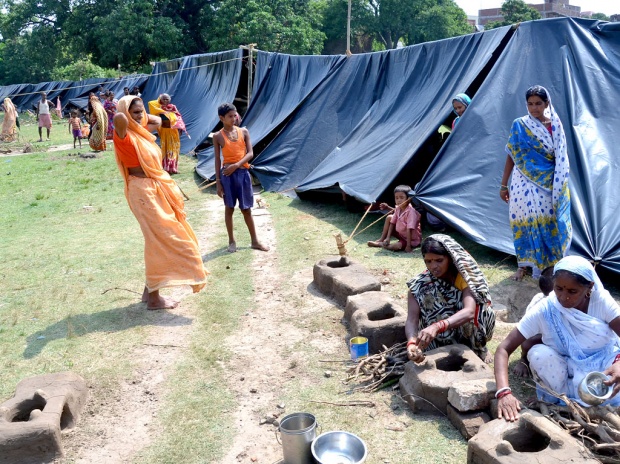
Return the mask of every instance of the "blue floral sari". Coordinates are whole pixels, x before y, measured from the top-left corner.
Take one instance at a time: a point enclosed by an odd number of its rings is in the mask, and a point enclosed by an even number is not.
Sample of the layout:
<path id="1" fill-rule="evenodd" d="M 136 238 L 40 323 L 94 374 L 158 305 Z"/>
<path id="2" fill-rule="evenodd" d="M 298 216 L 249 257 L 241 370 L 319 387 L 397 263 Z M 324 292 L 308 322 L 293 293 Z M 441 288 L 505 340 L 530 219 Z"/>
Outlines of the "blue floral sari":
<path id="1" fill-rule="evenodd" d="M 543 269 L 554 264 L 564 256 L 571 240 L 572 230 L 570 215 L 569 168 L 566 140 L 562 124 L 550 103 L 546 114 L 550 117 L 552 126 L 551 132 L 537 119 L 529 115 L 516 119 L 513 123 L 506 151 L 515 164 L 510 185 L 510 223 L 513 234 L 515 250 L 519 266 Z"/>

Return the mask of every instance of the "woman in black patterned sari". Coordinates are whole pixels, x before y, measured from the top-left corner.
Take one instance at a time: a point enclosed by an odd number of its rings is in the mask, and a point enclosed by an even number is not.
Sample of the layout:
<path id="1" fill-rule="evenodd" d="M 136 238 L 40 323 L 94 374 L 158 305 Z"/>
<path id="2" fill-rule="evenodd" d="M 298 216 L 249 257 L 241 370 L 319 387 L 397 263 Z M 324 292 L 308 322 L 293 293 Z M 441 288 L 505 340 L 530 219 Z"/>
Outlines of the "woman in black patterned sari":
<path id="1" fill-rule="evenodd" d="M 475 351 L 478 356 L 486 362 L 491 362 L 492 358 L 486 347 L 486 342 L 492 338 L 495 322 L 495 316 L 491 306 L 488 284 L 476 261 L 457 242 L 447 235 L 437 234 L 428 237 L 422 244 L 421 250 L 427 270 L 409 281 L 407 285 L 410 291 L 408 301 L 408 316 L 405 328 L 409 360 L 420 363 L 424 358 L 423 351 L 458 343 L 467 345 Z"/>

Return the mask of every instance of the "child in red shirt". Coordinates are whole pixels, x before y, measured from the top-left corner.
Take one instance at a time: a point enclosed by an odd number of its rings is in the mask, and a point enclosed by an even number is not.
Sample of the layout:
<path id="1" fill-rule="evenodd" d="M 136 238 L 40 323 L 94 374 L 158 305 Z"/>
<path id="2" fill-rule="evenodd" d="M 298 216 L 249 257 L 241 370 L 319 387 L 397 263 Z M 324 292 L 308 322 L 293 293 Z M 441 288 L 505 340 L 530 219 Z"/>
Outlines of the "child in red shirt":
<path id="1" fill-rule="evenodd" d="M 368 247 L 382 247 L 389 250 L 396 251 L 404 250 L 409 253 L 415 248 L 420 246 L 422 236 L 420 223 L 421 215 L 411 205 L 406 196 L 411 189 L 408 185 L 399 185 L 394 189 L 395 207 L 392 213 L 387 215 L 381 237 L 377 240 L 368 242 Z M 391 237 L 395 237 L 399 240 L 394 243 L 390 243 Z M 386 204 L 381 204 L 381 209 L 391 208 Z"/>

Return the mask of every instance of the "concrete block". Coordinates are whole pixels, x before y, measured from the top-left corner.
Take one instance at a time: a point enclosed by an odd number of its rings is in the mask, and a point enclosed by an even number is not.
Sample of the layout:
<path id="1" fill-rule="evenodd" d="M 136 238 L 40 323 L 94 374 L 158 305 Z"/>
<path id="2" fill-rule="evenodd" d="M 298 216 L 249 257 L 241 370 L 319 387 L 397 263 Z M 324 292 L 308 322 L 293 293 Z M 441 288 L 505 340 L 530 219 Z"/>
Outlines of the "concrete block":
<path id="1" fill-rule="evenodd" d="M 490 416 L 484 411 L 465 412 L 465 413 L 459 411 L 449 404 L 447 407 L 447 414 L 448 418 L 452 424 L 462 435 L 467 441 L 477 434 L 480 427 L 491 420 Z"/>
<path id="2" fill-rule="evenodd" d="M 390 347 L 395 344 L 406 341 L 404 326 L 407 318 L 407 312 L 390 297 L 383 292 L 367 292 L 362 294 L 349 297 L 347 307 L 351 307 L 350 301 L 354 300 L 357 308 L 353 313 L 350 322 L 350 337 L 361 336 L 368 338 L 369 354 L 375 354 L 383 350 L 383 346 Z M 365 298 L 366 294 L 370 296 Z"/>
<path id="3" fill-rule="evenodd" d="M 344 311 L 344 318 L 349 324 L 354 313 L 361 309 L 368 311 L 372 309 L 381 308 L 387 305 L 396 304 L 396 301 L 389 293 L 380 291 L 371 291 L 363 293 L 349 296 L 347 299 Z"/>
<path id="4" fill-rule="evenodd" d="M 495 380 L 479 379 L 469 380 L 456 383 L 451 386 L 448 392 L 448 400 L 451 405 L 461 412 L 474 411 L 485 409 L 489 407 L 490 401 L 494 398 L 494 394 L 496 390 Z"/>
<path id="5" fill-rule="evenodd" d="M 514 286 L 506 291 L 506 301 L 507 313 L 505 316 L 505 322 L 514 323 L 519 322 L 525 313 L 527 307 L 536 294 L 540 293 L 540 289 L 537 281 L 529 278 L 525 278 Z"/>
<path id="6" fill-rule="evenodd" d="M 451 386 L 459 382 L 478 379 L 493 380 L 494 376 L 492 370 L 468 347 L 464 345 L 452 345 L 425 352 L 426 356 L 425 361 L 419 364 L 408 362 L 405 366 L 405 372 L 399 383 L 404 398 L 408 403 L 413 412 L 428 412 L 435 413 L 439 412 L 446 414 L 448 402 L 448 392 Z"/>
<path id="7" fill-rule="evenodd" d="M 554 423 L 535 411 L 524 410 L 518 421 L 510 423 L 502 419 L 493 420 L 481 426 L 478 432 L 468 443 L 468 464 L 521 464 L 525 463 L 552 464 L 576 463 L 591 464 L 599 462 L 583 445 Z"/>
<path id="8" fill-rule="evenodd" d="M 371 291 L 381 291 L 381 283 L 373 276 L 360 264 L 347 257 L 334 257 L 326 259 L 320 261 L 314 265 L 313 272 L 314 283 L 321 292 L 328 297 L 334 299 L 340 306 L 345 306 L 348 296 Z"/>
<path id="9" fill-rule="evenodd" d="M 73 429 L 78 419 L 88 396 L 88 389 L 84 380 L 79 376 L 70 372 L 46 374 L 24 379 L 17 385 L 14 397 L 0 405 L 0 464 L 31 464 L 49 462 L 62 456 L 61 431 Z"/>

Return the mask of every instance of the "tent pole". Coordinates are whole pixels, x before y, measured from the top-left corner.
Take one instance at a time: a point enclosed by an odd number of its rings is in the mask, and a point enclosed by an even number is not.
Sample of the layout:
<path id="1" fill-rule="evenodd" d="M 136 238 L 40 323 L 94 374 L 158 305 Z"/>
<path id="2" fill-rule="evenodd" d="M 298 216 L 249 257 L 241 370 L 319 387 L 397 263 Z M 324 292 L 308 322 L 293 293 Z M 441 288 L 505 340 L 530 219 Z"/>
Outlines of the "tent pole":
<path id="1" fill-rule="evenodd" d="M 346 53 L 349 57 L 351 55 L 350 46 L 350 33 L 351 13 L 351 0 L 348 0 L 348 4 L 347 23 L 347 42 Z"/>
<path id="2" fill-rule="evenodd" d="M 249 59 L 248 60 L 248 92 L 247 105 L 249 108 L 251 97 L 252 86 L 253 72 L 253 49 L 255 44 L 249 44 L 248 55 Z M 247 107 L 246 110 L 247 112 Z"/>

